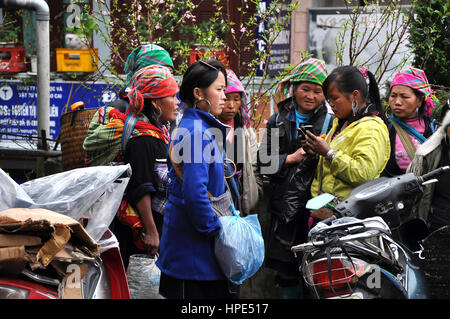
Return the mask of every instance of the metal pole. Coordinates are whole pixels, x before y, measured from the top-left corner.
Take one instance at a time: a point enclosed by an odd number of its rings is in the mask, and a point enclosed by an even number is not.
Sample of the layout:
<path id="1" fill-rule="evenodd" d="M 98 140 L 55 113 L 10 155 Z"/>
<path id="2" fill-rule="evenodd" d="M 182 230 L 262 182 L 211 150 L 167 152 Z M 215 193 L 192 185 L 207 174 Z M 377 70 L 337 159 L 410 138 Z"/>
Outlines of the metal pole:
<path id="1" fill-rule="evenodd" d="M 47 142 L 42 140 L 46 136 L 50 136 L 50 111 L 49 113 L 50 105 L 50 56 L 49 51 L 50 47 L 49 32 L 49 21 L 41 21 L 37 19 L 36 23 L 37 29 L 37 95 L 38 135 L 42 138 L 38 140 L 38 149 L 43 149 Z M 45 135 L 41 135 L 44 130 Z"/>
<path id="2" fill-rule="evenodd" d="M 50 14 L 48 5 L 45 0 L 0 0 L 0 7 L 15 7 L 24 8 L 36 11 L 37 53 L 37 103 L 38 125 L 38 133 L 39 137 L 43 138 L 42 133 L 43 129 L 48 136 L 50 132 L 49 128 L 50 102 L 50 53 L 49 26 Z M 39 139 L 38 148 L 42 149 L 47 143 L 41 139 Z"/>

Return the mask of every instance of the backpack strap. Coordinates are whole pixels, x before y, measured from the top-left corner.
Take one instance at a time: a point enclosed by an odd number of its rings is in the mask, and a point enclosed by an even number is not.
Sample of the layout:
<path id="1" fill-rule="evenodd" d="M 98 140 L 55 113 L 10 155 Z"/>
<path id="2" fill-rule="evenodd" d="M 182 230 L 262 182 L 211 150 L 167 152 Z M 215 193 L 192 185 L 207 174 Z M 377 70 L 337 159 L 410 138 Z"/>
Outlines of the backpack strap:
<path id="1" fill-rule="evenodd" d="M 416 150 L 416 148 L 411 139 L 408 133 L 399 125 L 394 121 L 392 121 L 392 124 L 402 143 L 411 161 L 413 160 Z"/>
<path id="2" fill-rule="evenodd" d="M 137 118 L 133 115 L 135 114 L 130 113 L 127 118 L 124 125 L 124 129 L 122 135 L 121 144 L 121 148 L 123 155 L 125 152 L 126 146 L 130 138 L 132 132 L 137 121 Z"/>
<path id="3" fill-rule="evenodd" d="M 320 135 L 326 134 L 328 130 L 329 123 L 331 118 L 331 115 L 328 113 L 327 112 L 323 123 L 322 130 Z"/>

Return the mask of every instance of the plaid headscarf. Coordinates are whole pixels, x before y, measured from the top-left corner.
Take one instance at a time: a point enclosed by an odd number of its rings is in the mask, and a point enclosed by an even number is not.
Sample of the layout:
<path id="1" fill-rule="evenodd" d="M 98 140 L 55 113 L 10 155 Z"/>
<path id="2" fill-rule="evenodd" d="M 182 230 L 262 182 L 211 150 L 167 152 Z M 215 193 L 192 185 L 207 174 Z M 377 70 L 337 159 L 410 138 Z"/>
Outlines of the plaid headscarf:
<path id="1" fill-rule="evenodd" d="M 179 90 L 178 85 L 174 77 L 167 67 L 156 65 L 152 65 L 143 68 L 136 72 L 131 81 L 131 90 L 127 95 L 129 99 L 130 103 L 126 113 L 127 115 L 131 112 L 138 116 L 142 111 L 144 104 L 144 99 L 156 99 L 174 95 L 178 93 Z"/>
<path id="2" fill-rule="evenodd" d="M 124 69 L 125 73 L 127 73 L 127 86 L 136 72 L 140 69 L 147 66 L 152 65 L 160 65 L 174 67 L 173 62 L 168 52 L 163 48 L 155 44 L 145 44 L 134 49 L 130 54 L 127 59 Z"/>
<path id="3" fill-rule="evenodd" d="M 434 106 L 434 102 L 438 102 L 437 98 L 434 95 L 435 91 L 431 89 L 424 71 L 413 67 L 410 67 L 406 69 L 399 72 L 395 75 L 393 80 L 390 85 L 390 89 L 394 86 L 399 85 L 406 86 L 417 90 L 425 95 L 426 111 L 427 116 L 431 116 Z"/>
<path id="4" fill-rule="evenodd" d="M 325 62 L 321 60 L 313 58 L 311 58 L 300 64 L 295 68 L 294 73 L 284 78 L 280 83 L 277 89 L 280 99 L 283 99 L 289 95 L 289 90 L 292 83 L 305 81 L 315 83 L 322 86 L 328 74 Z"/>

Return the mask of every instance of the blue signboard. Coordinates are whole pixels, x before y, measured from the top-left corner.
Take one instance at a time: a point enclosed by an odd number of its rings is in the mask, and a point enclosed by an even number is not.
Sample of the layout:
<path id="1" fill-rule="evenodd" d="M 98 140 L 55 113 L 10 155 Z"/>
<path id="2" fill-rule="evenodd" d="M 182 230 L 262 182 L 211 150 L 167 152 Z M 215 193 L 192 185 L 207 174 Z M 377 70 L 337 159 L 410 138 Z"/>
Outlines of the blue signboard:
<path id="1" fill-rule="evenodd" d="M 1 140 L 13 140 L 28 139 L 16 135 L 32 136 L 37 137 L 37 87 L 36 83 L 26 83 L 19 81 L 4 81 L 0 80 L 0 128 Z M 97 108 L 115 100 L 118 88 L 103 83 L 69 82 L 50 82 L 50 131 L 48 135 L 49 139 L 56 139 L 60 131 L 60 118 L 62 114 L 70 110 L 70 105 L 79 101 L 84 101 L 86 109 L 93 108 Z"/>
<path id="2" fill-rule="evenodd" d="M 285 0 L 275 5 L 281 5 L 280 9 L 280 13 L 272 8 L 272 0 L 262 0 L 258 2 L 257 12 L 258 10 L 257 29 L 257 51 L 262 52 L 267 51 L 268 47 L 267 41 L 270 39 L 270 51 L 269 64 L 266 68 L 265 61 L 261 61 L 257 69 L 256 76 L 262 76 L 266 73 L 273 78 L 281 73 L 289 66 L 290 60 L 290 34 L 291 24 L 290 19 L 287 19 L 288 15 L 287 8 L 288 1 Z M 275 39 L 273 39 L 272 23 L 276 20 L 283 25 L 283 30 L 277 34 Z M 265 16 L 271 11 L 270 17 L 268 18 Z M 266 17 L 264 20 L 260 17 Z"/>

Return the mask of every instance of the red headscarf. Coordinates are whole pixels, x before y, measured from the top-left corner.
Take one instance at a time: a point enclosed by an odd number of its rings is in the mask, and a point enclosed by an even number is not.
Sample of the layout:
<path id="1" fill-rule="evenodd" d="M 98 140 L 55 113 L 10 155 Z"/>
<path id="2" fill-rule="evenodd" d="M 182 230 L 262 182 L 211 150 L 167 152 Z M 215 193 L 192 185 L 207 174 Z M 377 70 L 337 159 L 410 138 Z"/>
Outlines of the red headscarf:
<path id="1" fill-rule="evenodd" d="M 125 114 L 132 112 L 136 115 L 139 115 L 142 111 L 144 104 L 144 99 L 156 99 L 174 95 L 178 93 L 179 89 L 178 85 L 174 77 L 168 68 L 160 65 L 151 65 L 141 69 L 137 72 L 136 72 L 131 81 L 131 90 L 128 94 L 130 104 Z"/>

